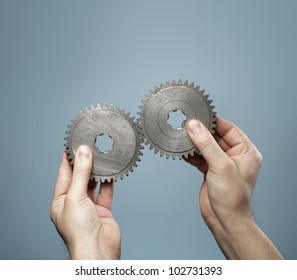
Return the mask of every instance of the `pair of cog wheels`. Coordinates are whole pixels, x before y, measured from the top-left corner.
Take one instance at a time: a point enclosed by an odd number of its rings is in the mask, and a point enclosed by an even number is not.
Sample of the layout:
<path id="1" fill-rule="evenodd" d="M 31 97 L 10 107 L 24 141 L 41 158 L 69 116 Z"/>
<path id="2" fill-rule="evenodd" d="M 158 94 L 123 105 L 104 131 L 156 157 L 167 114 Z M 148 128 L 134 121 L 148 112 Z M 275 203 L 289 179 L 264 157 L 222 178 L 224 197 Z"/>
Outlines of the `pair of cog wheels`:
<path id="1" fill-rule="evenodd" d="M 143 142 L 161 156 L 176 158 L 188 157 L 198 151 L 191 141 L 185 127 L 173 128 L 168 122 L 169 114 L 176 111 L 181 111 L 185 116 L 185 120 L 196 119 L 200 120 L 213 134 L 215 127 L 216 115 L 213 111 L 214 107 L 205 92 L 187 81 L 183 82 L 180 80 L 177 82 L 173 81 L 162 84 L 154 89 L 142 103 L 139 120 L 135 121 L 130 115 L 119 108 L 112 105 L 102 105 L 92 106 L 82 111 L 73 119 L 66 132 L 65 143 L 66 150 L 70 163 L 73 164 L 77 148 L 81 145 L 86 145 L 90 147 L 92 151 L 94 159 L 93 167 L 91 178 L 103 182 L 117 181 L 118 178 L 122 179 L 133 171 L 133 167 L 137 167 L 137 163 L 140 159 Z M 113 141 L 112 148 L 108 151 L 103 152 L 98 149 L 95 144 L 97 138 L 102 135 L 108 135 Z"/>

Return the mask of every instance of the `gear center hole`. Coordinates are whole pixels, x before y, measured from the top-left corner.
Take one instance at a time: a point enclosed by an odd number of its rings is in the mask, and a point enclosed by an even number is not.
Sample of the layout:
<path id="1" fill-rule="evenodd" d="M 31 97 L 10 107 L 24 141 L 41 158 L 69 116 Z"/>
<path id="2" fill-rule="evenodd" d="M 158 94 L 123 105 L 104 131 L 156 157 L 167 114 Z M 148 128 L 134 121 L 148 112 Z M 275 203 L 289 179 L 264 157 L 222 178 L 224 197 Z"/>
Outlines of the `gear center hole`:
<path id="1" fill-rule="evenodd" d="M 170 127 L 174 129 L 178 130 L 182 129 L 186 120 L 186 115 L 180 110 L 174 110 L 170 112 L 167 118 L 167 122 Z"/>
<path id="2" fill-rule="evenodd" d="M 108 134 L 102 133 L 104 134 L 100 134 L 96 137 L 95 142 L 94 144 L 97 150 L 101 153 L 107 154 L 108 153 L 112 150 L 114 142 L 114 141 L 110 135 Z"/>

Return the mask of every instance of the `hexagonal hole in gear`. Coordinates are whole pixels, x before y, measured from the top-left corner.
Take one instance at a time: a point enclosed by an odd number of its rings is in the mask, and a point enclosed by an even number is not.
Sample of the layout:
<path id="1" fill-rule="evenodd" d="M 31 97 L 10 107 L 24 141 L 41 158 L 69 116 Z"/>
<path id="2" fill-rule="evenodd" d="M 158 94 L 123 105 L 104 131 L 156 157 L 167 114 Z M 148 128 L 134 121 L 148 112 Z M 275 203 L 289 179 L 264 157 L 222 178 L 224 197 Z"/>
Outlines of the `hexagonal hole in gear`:
<path id="1" fill-rule="evenodd" d="M 174 110 L 170 112 L 167 118 L 167 121 L 170 127 L 172 127 L 174 129 L 179 130 L 183 127 L 186 120 L 186 117 L 184 113 L 180 110 Z"/>
<path id="2" fill-rule="evenodd" d="M 110 152 L 111 151 L 113 147 L 114 141 L 110 135 L 108 134 L 101 134 L 96 137 L 95 142 L 94 144 L 97 149 L 100 153 L 105 153 L 105 154 Z"/>

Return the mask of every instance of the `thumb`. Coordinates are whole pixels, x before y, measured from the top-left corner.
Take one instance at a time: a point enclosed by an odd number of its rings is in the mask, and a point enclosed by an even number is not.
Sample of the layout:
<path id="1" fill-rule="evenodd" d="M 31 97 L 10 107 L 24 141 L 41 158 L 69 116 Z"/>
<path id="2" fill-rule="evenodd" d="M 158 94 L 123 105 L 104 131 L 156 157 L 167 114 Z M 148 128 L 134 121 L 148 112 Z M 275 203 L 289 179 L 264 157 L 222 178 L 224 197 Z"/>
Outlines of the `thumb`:
<path id="1" fill-rule="evenodd" d="M 69 191 L 69 193 L 78 198 L 87 195 L 88 184 L 89 182 L 92 169 L 92 153 L 90 148 L 82 145 L 78 148 L 76 152 L 73 170 L 73 173 L 71 185 Z"/>
<path id="2" fill-rule="evenodd" d="M 188 133 L 193 143 L 202 155 L 206 161 L 209 167 L 215 169 L 219 168 L 224 161 L 229 160 L 229 158 L 220 147 L 211 134 L 208 130 L 200 121 L 192 119 L 187 123 L 187 127 Z"/>

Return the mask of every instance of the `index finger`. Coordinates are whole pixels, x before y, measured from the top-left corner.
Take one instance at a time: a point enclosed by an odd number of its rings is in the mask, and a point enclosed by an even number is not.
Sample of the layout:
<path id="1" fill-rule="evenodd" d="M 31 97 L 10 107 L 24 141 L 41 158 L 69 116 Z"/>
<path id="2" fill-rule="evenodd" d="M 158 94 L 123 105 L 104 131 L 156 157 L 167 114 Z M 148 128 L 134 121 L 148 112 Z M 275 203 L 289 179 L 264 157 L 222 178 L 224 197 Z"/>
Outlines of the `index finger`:
<path id="1" fill-rule="evenodd" d="M 97 199 L 97 204 L 102 207 L 103 207 L 111 211 L 112 207 L 112 203 L 114 192 L 114 182 L 112 181 L 111 183 L 107 182 L 101 183 L 98 196 Z"/>
<path id="2" fill-rule="evenodd" d="M 225 142 L 227 144 L 231 147 L 233 147 L 241 143 L 248 142 L 250 142 L 250 140 L 242 131 L 242 130 L 237 127 L 237 126 L 230 122 L 221 118 L 222 117 L 217 117 L 217 122 L 216 132 Z"/>
<path id="3" fill-rule="evenodd" d="M 67 194 L 68 191 L 71 183 L 72 175 L 72 168 L 67 158 L 66 152 L 63 152 L 61 163 L 58 174 L 58 176 L 56 184 L 54 193 L 54 197 L 56 198 L 62 195 Z"/>

